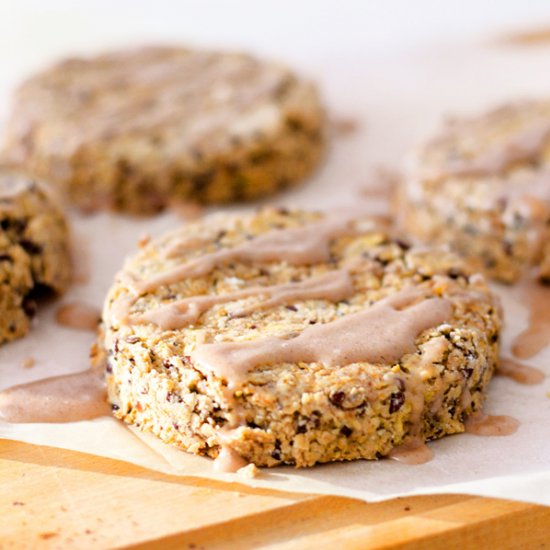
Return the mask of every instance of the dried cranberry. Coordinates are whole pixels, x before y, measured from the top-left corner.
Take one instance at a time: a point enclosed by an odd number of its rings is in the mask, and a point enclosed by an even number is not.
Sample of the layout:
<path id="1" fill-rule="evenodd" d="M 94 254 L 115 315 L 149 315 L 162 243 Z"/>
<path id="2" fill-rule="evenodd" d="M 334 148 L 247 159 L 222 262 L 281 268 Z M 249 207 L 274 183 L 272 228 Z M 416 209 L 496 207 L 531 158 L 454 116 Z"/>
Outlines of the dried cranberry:
<path id="1" fill-rule="evenodd" d="M 400 239 L 396 239 L 395 242 L 403 251 L 409 250 L 411 247 L 410 243 Z"/>
<path id="2" fill-rule="evenodd" d="M 27 239 L 21 239 L 19 242 L 20 246 L 27 252 L 32 255 L 40 254 L 43 250 L 42 246 Z"/>
<path id="3" fill-rule="evenodd" d="M 470 367 L 464 367 L 460 369 L 460 371 L 466 379 L 468 379 L 472 376 L 474 369 Z"/>
<path id="4" fill-rule="evenodd" d="M 452 267 L 448 270 L 447 275 L 452 279 L 456 279 L 460 277 L 464 277 L 464 273 L 459 268 L 455 267 Z"/>
<path id="5" fill-rule="evenodd" d="M 340 433 L 346 437 L 348 437 L 352 434 L 353 430 L 352 429 L 345 425 L 340 429 Z"/>
<path id="6" fill-rule="evenodd" d="M 396 412 L 401 408 L 405 401 L 405 394 L 402 392 L 396 392 L 398 393 L 393 393 L 390 398 L 390 405 L 389 410 L 390 414 L 392 414 Z"/>
<path id="7" fill-rule="evenodd" d="M 346 396 L 344 392 L 342 391 L 337 391 L 329 396 L 329 399 L 332 404 L 340 408 L 344 401 Z"/>
<path id="8" fill-rule="evenodd" d="M 27 316 L 27 317 L 32 318 L 35 316 L 37 309 L 37 304 L 35 300 L 31 298 L 27 297 L 26 297 L 23 302 L 22 306 L 24 311 Z"/>

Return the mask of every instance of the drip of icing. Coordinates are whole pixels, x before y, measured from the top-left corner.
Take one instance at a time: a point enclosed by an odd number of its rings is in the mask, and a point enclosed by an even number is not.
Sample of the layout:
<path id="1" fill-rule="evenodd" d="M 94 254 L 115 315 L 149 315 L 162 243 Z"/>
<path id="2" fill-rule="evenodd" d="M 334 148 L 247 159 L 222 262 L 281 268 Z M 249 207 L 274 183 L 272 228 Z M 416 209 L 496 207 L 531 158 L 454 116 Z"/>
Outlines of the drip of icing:
<path id="1" fill-rule="evenodd" d="M 178 256 L 185 252 L 200 248 L 208 245 L 211 241 L 205 238 L 196 236 L 197 237 L 190 237 L 182 241 L 179 241 L 166 247 L 162 251 L 162 257 L 170 259 Z"/>
<path id="2" fill-rule="evenodd" d="M 78 330 L 83 330 L 96 331 L 101 315 L 100 311 L 96 308 L 87 304 L 78 302 L 75 302 L 63 305 L 56 311 L 56 322 L 61 325 L 70 328 Z"/>
<path id="3" fill-rule="evenodd" d="M 544 372 L 536 368 L 528 366 L 508 358 L 505 359 L 501 359 L 497 372 L 497 374 L 508 377 L 521 384 L 530 385 L 534 385 L 541 384 L 545 378 Z"/>
<path id="4" fill-rule="evenodd" d="M 161 286 L 171 284 L 186 278 L 199 277 L 207 274 L 217 267 L 235 261 L 252 261 L 259 262 L 282 261 L 292 265 L 306 265 L 329 261 L 330 257 L 330 243 L 332 239 L 354 233 L 350 225 L 356 214 L 347 213 L 349 215 L 330 216 L 321 221 L 308 224 L 300 227 L 270 231 L 234 247 L 220 250 L 206 254 L 177 266 L 171 270 L 143 281 L 137 281 L 132 284 L 133 289 L 136 293 L 141 294 L 152 291 Z"/>
<path id="5" fill-rule="evenodd" d="M 193 202 L 185 202 L 173 200 L 169 205 L 170 209 L 177 215 L 183 217 L 187 221 L 194 220 L 199 218 L 204 215 L 205 207 L 199 203 Z"/>
<path id="6" fill-rule="evenodd" d="M 297 336 L 289 339 L 273 338 L 263 340 L 200 345 L 191 355 L 196 367 L 213 372 L 218 376 L 227 380 L 230 387 L 244 378 L 247 372 L 260 365 L 303 362 L 310 363 L 319 362 L 332 366 L 363 362 L 376 364 L 393 362 L 415 349 L 415 340 L 422 331 L 436 326 L 448 320 L 452 313 L 452 305 L 448 300 L 441 298 L 426 299 L 418 303 L 412 303 L 423 296 L 422 289 L 409 288 L 376 303 L 364 311 L 346 316 L 325 324 L 309 326 Z"/>
<path id="7" fill-rule="evenodd" d="M 12 387 L 0 392 L 0 419 L 13 423 L 61 423 L 87 420 L 103 416 L 110 416 L 111 410 L 107 402 L 106 391 L 100 369 L 89 369 L 79 373 L 54 377 Z"/>
<path id="8" fill-rule="evenodd" d="M 416 465 L 423 464 L 433 459 L 433 452 L 426 444 L 426 443 L 418 439 L 414 438 L 395 448 L 389 453 L 388 458 L 400 462 L 411 465 Z"/>
<path id="9" fill-rule="evenodd" d="M 236 472 L 240 469 L 247 466 L 248 462 L 243 458 L 239 454 L 226 444 L 222 444 L 218 455 L 215 459 L 213 465 L 214 471 L 221 472 L 227 472 L 232 473 Z"/>
<path id="10" fill-rule="evenodd" d="M 468 160 L 464 159 L 449 162 L 443 171 L 443 176 L 472 176 L 499 175 L 515 164 L 526 163 L 536 160 L 547 141 L 550 134 L 550 127 L 547 123 L 528 130 L 506 143 L 487 151 L 479 156 Z"/>
<path id="11" fill-rule="evenodd" d="M 548 305 L 550 302 L 550 287 L 541 285 L 531 279 L 522 285 L 521 292 L 529 309 L 529 314 L 528 327 L 515 338 L 512 344 L 512 351 L 513 355 L 521 359 L 526 359 L 535 355 L 547 346 L 550 342 L 550 308 Z"/>
<path id="12" fill-rule="evenodd" d="M 130 322 L 129 315 L 130 309 L 137 300 L 137 296 L 127 295 L 121 295 L 114 299 L 112 302 L 109 310 L 105 317 L 105 321 L 109 323 L 114 321 L 115 323 L 122 324 Z"/>
<path id="13" fill-rule="evenodd" d="M 266 298 L 248 308 L 239 310 L 236 315 L 241 316 L 245 315 L 252 311 L 256 311 L 298 301 L 317 299 L 337 302 L 349 297 L 353 292 L 353 285 L 348 270 L 343 269 L 329 272 L 303 281 L 269 286 L 261 286 L 246 288 L 242 290 L 219 295 L 201 296 L 193 296 L 157 308 L 140 315 L 129 316 L 127 310 L 123 313 L 131 324 L 141 324 L 152 323 L 164 330 L 176 330 L 195 323 L 203 313 L 215 305 L 244 299 L 249 297 L 260 296 Z M 132 304 L 129 300 L 125 304 Z M 119 309 L 116 314 L 121 314 Z"/>
<path id="14" fill-rule="evenodd" d="M 510 435 L 516 432 L 519 426 L 519 421 L 512 417 L 504 415 L 498 416 L 487 415 L 482 413 L 478 413 L 469 417 L 464 424 L 466 433 L 482 436 L 505 436 Z"/>

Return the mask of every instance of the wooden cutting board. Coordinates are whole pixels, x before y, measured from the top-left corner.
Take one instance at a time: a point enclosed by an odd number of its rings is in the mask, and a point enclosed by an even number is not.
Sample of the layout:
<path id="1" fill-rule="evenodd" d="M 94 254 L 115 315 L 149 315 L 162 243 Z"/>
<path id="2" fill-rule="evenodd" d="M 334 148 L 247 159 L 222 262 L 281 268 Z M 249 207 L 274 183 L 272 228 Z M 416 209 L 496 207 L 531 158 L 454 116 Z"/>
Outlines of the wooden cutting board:
<path id="1" fill-rule="evenodd" d="M 442 495 L 395 499 L 387 502 L 370 504 L 346 498 L 296 494 L 249 488 L 241 485 L 166 475 L 121 462 L 74 452 L 0 440 L 0 548 L 160 548 L 164 550 L 184 548 L 229 549 L 266 548 L 400 548 L 454 549 L 475 548 L 522 549 L 550 547 L 550 508 L 502 500 L 456 495 Z"/>

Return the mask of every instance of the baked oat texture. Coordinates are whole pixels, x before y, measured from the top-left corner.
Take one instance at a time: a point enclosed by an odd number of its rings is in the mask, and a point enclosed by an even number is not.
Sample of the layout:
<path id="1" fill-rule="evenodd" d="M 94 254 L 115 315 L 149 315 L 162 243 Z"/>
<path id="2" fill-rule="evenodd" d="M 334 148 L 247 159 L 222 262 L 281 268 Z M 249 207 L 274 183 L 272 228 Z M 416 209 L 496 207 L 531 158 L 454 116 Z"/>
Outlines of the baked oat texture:
<path id="1" fill-rule="evenodd" d="M 470 274 L 457 257 L 441 251 L 416 250 L 390 236 L 367 218 L 352 222 L 356 233 L 331 239 L 329 260 L 301 266 L 279 261 L 263 262 L 233 260 L 198 277 L 190 277 L 140 293 L 133 290 L 135 281 L 145 281 L 213 251 L 228 250 L 270 232 L 304 226 L 325 218 L 320 213 L 267 209 L 246 217 L 212 216 L 181 228 L 147 245 L 127 261 L 106 298 L 100 344 L 107 354 L 107 388 L 115 416 L 189 452 L 216 458 L 223 444 L 257 466 L 292 464 L 301 467 L 332 461 L 381 458 L 410 437 L 429 440 L 464 431 L 464 418 L 480 408 L 497 360 L 500 324 L 498 308 L 482 276 Z M 383 298 L 409 287 L 421 288 L 423 297 L 446 297 L 453 305 L 449 321 L 419 333 L 411 352 L 394 361 L 380 364 L 358 363 L 329 366 L 318 363 L 264 364 L 252 370 L 230 390 L 225 379 L 194 363 L 192 356 L 199 346 L 213 342 L 260 341 L 269 337 L 294 338 L 306 329 L 366 309 Z M 351 297 L 335 303 L 323 299 L 296 301 L 261 309 L 261 295 L 215 305 L 203 313 L 195 324 L 176 330 L 163 330 L 155 323 L 134 324 L 121 318 L 121 306 L 128 305 L 131 319 L 186 297 L 229 293 L 252 287 L 300 281 L 335 270 L 347 265 L 353 282 Z"/>
<path id="2" fill-rule="evenodd" d="M 550 101 L 524 101 L 505 106 L 475 118 L 451 121 L 436 137 L 419 146 L 412 159 L 402 192 L 401 210 L 405 228 L 425 242 L 449 243 L 454 250 L 466 257 L 473 267 L 502 282 L 513 283 L 530 267 L 535 266 L 541 279 L 550 281 Z"/>
<path id="3" fill-rule="evenodd" d="M 67 286 L 70 279 L 71 268 L 70 263 L 67 225 L 61 209 L 45 184 L 31 180 L 12 171 L 1 171 L 0 176 L 0 312 L 0 344 L 22 336 L 27 333 L 36 308 L 36 300 L 46 289 L 60 294 Z"/>
<path id="4" fill-rule="evenodd" d="M 114 52 L 87 59 L 69 59 L 25 82 L 17 92 L 6 136 L 6 154 L 12 162 L 24 164 L 33 174 L 47 178 L 60 186 L 76 204 L 85 209 L 109 208 L 143 214 L 162 210 L 169 202 L 194 201 L 201 203 L 219 203 L 253 199 L 267 195 L 303 180 L 319 163 L 324 144 L 324 113 L 315 87 L 279 64 L 262 61 L 244 54 L 210 52 L 168 47 L 150 47 L 136 50 Z"/>

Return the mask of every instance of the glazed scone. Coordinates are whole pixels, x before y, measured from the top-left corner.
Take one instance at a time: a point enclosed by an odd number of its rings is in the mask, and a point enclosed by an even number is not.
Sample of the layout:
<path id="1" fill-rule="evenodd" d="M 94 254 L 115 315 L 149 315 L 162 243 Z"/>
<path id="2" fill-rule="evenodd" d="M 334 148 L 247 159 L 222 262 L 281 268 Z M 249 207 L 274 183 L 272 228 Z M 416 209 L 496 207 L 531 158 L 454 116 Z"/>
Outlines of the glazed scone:
<path id="1" fill-rule="evenodd" d="M 109 397 L 117 417 L 190 452 L 215 457 L 223 450 L 258 466 L 292 464 L 302 467 L 324 462 L 381 457 L 409 439 L 427 440 L 462 431 L 465 418 L 480 408 L 497 359 L 500 324 L 498 307 L 482 276 L 471 276 L 456 257 L 439 251 L 414 250 L 376 227 L 372 220 L 344 213 L 326 215 L 311 212 L 268 209 L 243 217 L 216 215 L 186 226 L 145 246 L 124 265 L 106 299 L 100 343 L 108 356 L 107 381 Z"/>
<path id="2" fill-rule="evenodd" d="M 515 282 L 524 271 L 533 266 L 537 266 L 541 280 L 550 280 L 550 100 L 514 103 L 473 119 L 451 121 L 442 131 L 440 135 L 420 146 L 414 155 L 404 182 L 401 206 L 405 229 L 426 242 L 449 243 L 454 250 L 466 257 L 475 269 L 482 270 L 491 277 L 507 283 Z"/>
<path id="3" fill-rule="evenodd" d="M 67 60 L 25 82 L 16 94 L 6 137 L 6 154 L 14 163 L 22 163 L 36 175 L 46 177 L 62 187 L 72 201 L 86 209 L 111 208 L 137 213 L 154 213 L 173 201 L 195 201 L 201 203 L 217 203 L 254 199 L 277 191 L 302 180 L 318 165 L 324 146 L 324 113 L 315 87 L 280 64 L 262 61 L 246 54 L 222 53 L 165 47 L 151 47 L 110 53 L 91 58 Z"/>
<path id="4" fill-rule="evenodd" d="M 2 170 L 0 174 L 0 312 L 0 344 L 25 335 L 28 331 L 36 306 L 35 299 L 47 289 L 59 293 L 66 288 L 70 280 L 71 269 L 69 251 L 68 230 L 64 215 L 50 191 L 44 183 L 33 181 L 24 176 L 12 171 Z"/>

